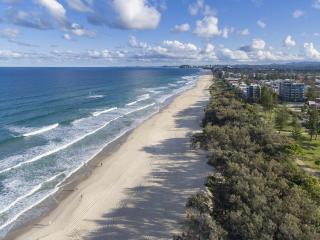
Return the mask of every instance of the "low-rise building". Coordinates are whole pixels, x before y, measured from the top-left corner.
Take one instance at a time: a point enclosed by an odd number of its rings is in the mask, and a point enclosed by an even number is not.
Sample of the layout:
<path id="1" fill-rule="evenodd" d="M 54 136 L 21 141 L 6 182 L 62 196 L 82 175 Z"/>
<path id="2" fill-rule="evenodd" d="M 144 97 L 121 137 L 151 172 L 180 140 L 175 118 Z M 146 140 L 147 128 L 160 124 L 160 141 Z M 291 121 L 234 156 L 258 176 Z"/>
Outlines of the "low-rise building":
<path id="1" fill-rule="evenodd" d="M 320 98 L 316 98 L 316 100 L 314 101 L 308 101 L 307 103 L 309 107 L 313 107 L 319 109 L 320 109 Z"/>

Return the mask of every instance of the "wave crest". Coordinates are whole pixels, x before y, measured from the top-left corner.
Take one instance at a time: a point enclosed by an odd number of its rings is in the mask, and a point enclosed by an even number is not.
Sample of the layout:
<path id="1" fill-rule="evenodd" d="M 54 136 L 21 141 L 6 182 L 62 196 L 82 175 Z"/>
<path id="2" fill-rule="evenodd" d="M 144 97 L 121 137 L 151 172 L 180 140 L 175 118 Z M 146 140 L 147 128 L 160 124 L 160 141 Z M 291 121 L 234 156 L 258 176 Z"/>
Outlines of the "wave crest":
<path id="1" fill-rule="evenodd" d="M 92 115 L 96 117 L 101 115 L 102 114 L 113 111 L 119 108 L 115 107 L 112 107 L 114 108 L 111 108 L 100 111 L 93 112 Z"/>
<path id="2" fill-rule="evenodd" d="M 60 125 L 57 123 L 52 125 L 51 125 L 38 129 L 34 131 L 22 134 L 23 137 L 27 137 L 37 135 L 51 130 L 58 127 Z"/>

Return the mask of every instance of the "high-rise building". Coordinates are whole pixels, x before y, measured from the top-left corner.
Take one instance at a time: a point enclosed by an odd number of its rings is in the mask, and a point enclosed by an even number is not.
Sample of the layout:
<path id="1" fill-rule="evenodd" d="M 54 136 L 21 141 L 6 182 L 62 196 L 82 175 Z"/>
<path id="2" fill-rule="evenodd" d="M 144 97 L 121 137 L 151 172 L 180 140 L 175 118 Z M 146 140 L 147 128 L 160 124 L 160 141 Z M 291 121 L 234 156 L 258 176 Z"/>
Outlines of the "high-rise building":
<path id="1" fill-rule="evenodd" d="M 295 102 L 303 102 L 304 100 L 304 89 L 305 87 L 303 83 L 296 83 L 291 80 L 285 80 L 280 83 L 279 94 L 280 98 L 282 101 Z"/>
<path id="2" fill-rule="evenodd" d="M 250 84 L 247 89 L 247 98 L 251 101 L 258 101 L 260 99 L 261 95 L 261 89 L 260 85 L 256 84 Z"/>

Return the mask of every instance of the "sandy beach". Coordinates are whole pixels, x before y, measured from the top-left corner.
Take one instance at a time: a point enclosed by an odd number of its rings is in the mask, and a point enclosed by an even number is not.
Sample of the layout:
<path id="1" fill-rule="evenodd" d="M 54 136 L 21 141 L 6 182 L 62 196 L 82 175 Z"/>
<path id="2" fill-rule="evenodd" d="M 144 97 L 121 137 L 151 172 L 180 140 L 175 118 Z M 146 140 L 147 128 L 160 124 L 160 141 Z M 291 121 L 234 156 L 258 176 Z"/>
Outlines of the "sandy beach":
<path id="1" fill-rule="evenodd" d="M 168 107 L 143 123 L 131 132 L 124 142 L 109 155 L 101 158 L 101 163 L 88 178 L 80 182 L 72 192 L 52 211 L 36 223 L 21 230 L 9 239 L 22 239 L 23 240 L 50 239 L 58 240 L 71 239 L 88 239 L 92 240 L 105 239 L 170 239 L 174 233 L 178 233 L 184 217 L 186 200 L 189 196 L 203 187 L 204 180 L 210 169 L 206 162 L 205 153 L 190 149 L 190 135 L 195 131 L 199 130 L 204 108 L 209 98 L 208 89 L 212 75 L 204 75 L 198 82 L 196 87 L 183 93 L 171 102 Z"/>

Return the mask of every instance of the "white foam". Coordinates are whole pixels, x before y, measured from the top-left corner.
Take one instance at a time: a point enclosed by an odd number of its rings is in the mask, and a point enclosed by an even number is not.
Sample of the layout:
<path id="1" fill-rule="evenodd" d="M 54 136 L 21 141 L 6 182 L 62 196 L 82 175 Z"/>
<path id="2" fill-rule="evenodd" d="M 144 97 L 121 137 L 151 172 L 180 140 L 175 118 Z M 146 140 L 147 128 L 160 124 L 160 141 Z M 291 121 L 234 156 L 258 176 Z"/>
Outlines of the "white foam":
<path id="1" fill-rule="evenodd" d="M 111 140 L 109 141 L 105 144 L 94 154 L 90 157 L 89 156 L 88 160 L 78 167 L 69 173 L 65 178 L 66 179 L 68 179 L 72 174 L 76 172 L 88 162 L 92 159 L 98 154 L 106 147 L 111 143 L 115 141 L 126 134 L 128 132 L 134 128 L 134 126 L 126 129 L 124 129 L 124 131 Z M 148 108 L 155 105 L 157 103 L 153 103 L 144 106 L 125 113 L 118 118 L 120 118 L 141 110 Z M 151 116 L 146 116 L 145 120 L 146 119 Z M 58 185 L 59 187 L 63 187 L 63 185 Z M 159 112 L 157 111 L 152 114 Z"/>
<path id="2" fill-rule="evenodd" d="M 10 224 L 17 220 L 18 218 L 26 212 L 33 208 L 42 202 L 47 198 L 57 192 L 60 189 L 57 187 L 55 187 L 51 193 L 47 195 L 46 195 L 42 198 L 37 201 L 36 202 L 25 209 L 21 211 L 17 214 L 11 219 L 4 224 L 0 226 L 0 230 L 6 227 Z"/>
<path id="3" fill-rule="evenodd" d="M 126 113 L 125 115 L 128 115 L 135 112 L 140 111 L 155 105 L 157 103 L 151 103 L 153 104 L 149 104 L 144 106 L 137 109 L 135 109 Z"/>
<path id="4" fill-rule="evenodd" d="M 163 92 L 164 91 L 156 90 L 152 90 L 152 89 L 148 91 L 154 94 L 158 94 Z"/>
<path id="5" fill-rule="evenodd" d="M 11 219 L 4 224 L 0 226 L 0 230 L 6 227 L 11 224 L 15 221 L 22 215 L 36 206 L 57 192 L 64 185 L 57 184 L 55 188 L 51 192 L 40 199 L 33 204 L 26 208 L 22 211 L 17 214 Z M 75 169 L 66 176 L 63 181 L 69 178 L 72 174 L 76 172 L 94 157 L 100 152 L 107 146 L 111 143 L 115 141 L 126 134 L 128 132 L 134 128 L 135 127 L 130 127 L 122 132 L 113 139 L 105 144 L 101 149 L 90 158 L 88 158 L 88 161 L 84 162 L 82 165 Z M 151 106 L 155 105 L 155 103 L 153 103 L 126 113 L 126 114 L 123 115 L 119 117 L 119 118 L 137 111 L 139 111 Z M 52 181 L 53 179 L 62 174 L 63 173 L 60 173 L 51 178 L 51 180 L 47 180 L 46 182 Z M 36 188 L 39 186 L 35 187 Z"/>
<path id="6" fill-rule="evenodd" d="M 86 98 L 96 99 L 99 98 L 103 98 L 104 96 L 105 95 L 101 95 L 97 94 L 98 95 L 91 95 Z"/>
<path id="7" fill-rule="evenodd" d="M 101 115 L 102 114 L 110 112 L 115 110 L 119 108 L 116 107 L 111 108 L 100 111 L 94 112 L 91 114 L 96 117 Z"/>
<path id="8" fill-rule="evenodd" d="M 75 125 L 79 124 L 79 123 L 84 121 L 86 118 L 79 118 L 81 119 L 77 119 L 71 122 L 73 123 L 70 124 Z"/>
<path id="9" fill-rule="evenodd" d="M 0 230 L 6 227 L 11 224 L 15 221 L 22 215 L 36 206 L 57 192 L 64 185 L 57 184 L 53 190 L 49 193 L 44 196 L 33 204 L 29 206 L 21 211 L 8 221 L 4 224 L 0 226 Z M 60 173 L 43 182 L 43 183 L 36 186 L 28 193 L 20 197 L 12 203 L 11 202 L 10 207 L 7 206 L 6 208 L 1 210 L 0 214 L 6 211 L 24 198 L 30 196 L 41 188 L 45 182 L 50 182 L 63 173 Z M 63 181 L 69 177 L 75 172 L 79 170 L 84 165 L 100 152 L 103 149 L 111 143 L 118 139 L 135 127 L 131 127 L 123 131 L 113 139 L 105 144 L 103 147 L 90 158 L 89 157 L 87 161 L 64 177 Z M 118 117 L 110 121 L 110 122 L 130 114 L 150 107 L 155 105 L 157 103 L 152 103 L 125 113 L 125 114 Z"/>
<path id="10" fill-rule="evenodd" d="M 27 137 L 37 135 L 51 130 L 58 127 L 59 125 L 57 122 L 56 124 L 50 125 L 36 130 L 28 133 L 25 133 L 21 136 Z"/>
<path id="11" fill-rule="evenodd" d="M 142 101 L 146 100 L 150 98 L 150 94 L 144 94 L 140 96 L 139 96 L 137 100 L 138 101 Z"/>
<path id="12" fill-rule="evenodd" d="M 126 114 L 117 117 L 107 122 L 100 127 L 88 133 L 81 136 L 72 141 L 61 146 L 46 152 L 30 159 L 26 161 L 22 162 L 19 163 L 14 166 L 6 168 L 0 171 L 0 174 L 4 173 L 9 171 L 20 167 L 27 164 L 35 162 L 43 158 L 51 155 L 65 149 L 82 140 L 89 136 L 94 134 L 104 128 L 112 122 L 115 121 L 120 118 L 130 114 L 150 107 L 155 105 L 155 103 L 152 103 L 130 111 L 125 113 Z"/>
<path id="13" fill-rule="evenodd" d="M 33 158 L 26 161 L 20 163 L 14 166 L 10 167 L 7 168 L 0 171 L 0 174 L 18 168 L 23 165 L 37 161 L 43 158 L 58 152 L 65 149 L 74 144 L 95 133 L 102 129 L 108 125 L 112 122 L 120 118 L 122 116 L 119 116 L 107 122 L 100 127 L 91 132 L 88 133 L 66 144 L 52 150 L 48 151 Z"/>
<path id="14" fill-rule="evenodd" d="M 138 101 L 135 101 L 131 102 L 125 105 L 127 106 L 131 106 L 137 103 L 138 103 Z"/>
<path id="15" fill-rule="evenodd" d="M 39 184 L 32 189 L 32 190 L 25 194 L 19 197 L 4 208 L 0 210 L 0 215 L 5 212 L 7 211 L 15 205 L 20 201 L 32 195 L 39 190 L 40 190 L 44 183 L 50 182 L 56 178 L 57 177 L 61 175 L 63 173 L 60 173 L 48 179 L 40 184 Z"/>
<path id="16" fill-rule="evenodd" d="M 43 197 L 37 194 L 35 194 L 36 198 L 42 198 L 37 201 L 35 200 L 32 202 L 35 203 L 31 206 L 26 206 L 26 208 L 22 211 L 17 213 L 17 215 L 13 216 L 13 218 L 8 220 L 4 225 L 0 226 L 0 229 L 2 229 L 6 227 L 16 221 L 22 215 L 40 203 L 51 195 L 55 193 L 61 186 L 59 185 L 55 185 L 53 189 L 49 190 L 48 188 L 48 192 L 45 192 L 46 196 Z M 122 112 L 123 115 L 112 120 L 113 121 L 124 116 L 135 112 L 140 111 L 149 107 L 156 105 L 156 103 L 152 103 L 145 106 L 143 106 L 128 112 Z M 27 200 L 29 200 L 30 196 L 36 192 L 39 185 L 37 185 L 28 193 L 18 198 L 21 202 L 23 199 L 23 197 L 28 198 Z M 89 118 L 93 120 L 95 119 L 100 120 L 100 118 L 96 118 L 92 116 L 89 116 L 91 117 L 76 120 L 71 124 L 77 124 L 79 127 L 80 125 L 79 123 Z M 111 142 L 115 141 L 115 140 L 123 135 L 131 129 L 134 128 L 134 127 L 130 128 L 130 129 L 126 129 L 119 135 L 115 138 L 108 142 L 106 144 L 104 147 L 110 143 Z M 69 176 L 77 170 L 79 169 L 72 168 L 71 170 L 70 168 L 71 174 L 68 170 L 68 176 Z M 153 90 L 148 91 L 151 93 L 158 93 L 162 91 Z M 20 205 L 20 202 L 15 199 L 14 203 L 15 202 L 14 204 Z M 167 87 L 160 87 L 160 89 L 167 89 Z M 3 210 L 4 209 L 0 210 L 0 214 L 4 212 Z M 135 103 L 127 106 L 131 106 L 135 104 L 137 102 L 135 101 L 134 100 Z M 127 108 L 122 110 L 131 110 L 132 108 L 131 109 Z M 88 132 L 92 130 L 90 127 L 90 130 L 88 128 Z M 12 209 L 13 206 L 12 203 L 10 203 Z M 98 126 L 94 126 L 92 125 L 93 128 L 95 128 Z M 191 82 L 192 81 L 188 81 L 189 85 Z M 103 112 L 107 110 L 109 110 L 108 109 L 101 111 Z M 72 145 L 73 144 L 68 144 L 68 146 Z M 117 112 L 117 114 L 122 114 L 118 112 Z M 93 134 L 97 131 L 93 131 L 95 132 L 91 134 Z M 98 115 L 98 116 L 102 114 L 102 113 Z M 105 115 L 108 117 L 111 117 L 109 116 Z M 60 179 L 59 177 L 59 181 L 60 183 Z M 58 152 L 56 151 L 55 151 L 53 152 Z M 90 159 L 91 158 L 87 159 L 90 160 Z M 38 191 L 40 189 L 39 187 Z M 18 202 L 19 202 L 19 204 L 17 204 Z M 85 123 L 87 122 L 86 120 Z M 81 126 L 83 125 L 82 123 Z M 99 130 L 101 129 L 100 127 Z"/>
<path id="17" fill-rule="evenodd" d="M 144 94 L 140 96 L 139 96 L 136 101 L 131 102 L 125 105 L 127 106 L 131 106 L 137 104 L 139 102 L 144 101 L 150 98 L 150 94 Z"/>
<path id="18" fill-rule="evenodd" d="M 181 80 L 177 81 L 177 83 L 186 83 L 186 81 L 184 80 Z"/>
<path id="19" fill-rule="evenodd" d="M 196 76 L 185 76 L 183 77 L 182 78 L 182 79 L 190 81 L 190 80 L 194 80 L 194 79 L 198 77 Z"/>

